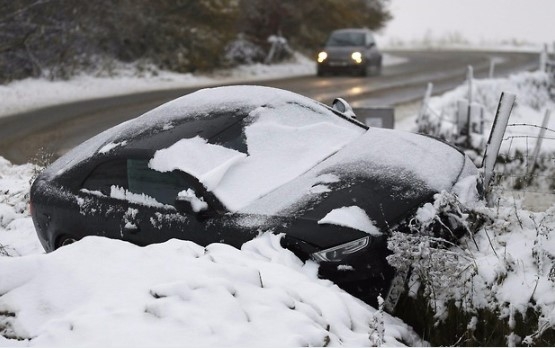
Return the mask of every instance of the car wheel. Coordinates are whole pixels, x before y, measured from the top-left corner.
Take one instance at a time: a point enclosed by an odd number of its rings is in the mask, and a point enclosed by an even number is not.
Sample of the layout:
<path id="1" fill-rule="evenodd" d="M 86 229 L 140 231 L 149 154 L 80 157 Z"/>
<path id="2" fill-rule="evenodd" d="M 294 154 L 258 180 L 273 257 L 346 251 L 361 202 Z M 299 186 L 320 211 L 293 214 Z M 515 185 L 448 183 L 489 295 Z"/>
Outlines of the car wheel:
<path id="1" fill-rule="evenodd" d="M 68 235 L 64 235 L 60 237 L 59 237 L 57 242 L 56 245 L 55 249 L 57 249 L 61 247 L 69 245 L 77 241 L 76 239 Z"/>
<path id="2" fill-rule="evenodd" d="M 324 76 L 325 72 L 323 68 L 319 67 L 317 69 L 317 76 L 322 77 L 320 76 Z"/>

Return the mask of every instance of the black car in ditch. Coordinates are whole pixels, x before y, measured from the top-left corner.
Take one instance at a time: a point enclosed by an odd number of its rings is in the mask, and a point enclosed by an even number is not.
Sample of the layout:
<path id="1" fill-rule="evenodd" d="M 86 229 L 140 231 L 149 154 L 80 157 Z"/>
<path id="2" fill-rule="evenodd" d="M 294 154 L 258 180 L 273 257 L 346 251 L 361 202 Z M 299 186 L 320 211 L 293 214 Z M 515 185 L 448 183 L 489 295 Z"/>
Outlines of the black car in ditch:
<path id="1" fill-rule="evenodd" d="M 386 295 L 395 272 L 386 262 L 388 233 L 410 218 L 438 192 L 468 190 L 468 182 L 477 178 L 477 169 L 465 155 L 447 144 L 425 136 L 399 131 L 367 127 L 352 117 L 352 110 L 342 100 L 333 108 L 297 94 L 273 88 L 254 86 L 230 86 L 201 90 L 167 103 L 136 118 L 109 129 L 81 144 L 54 162 L 37 177 L 31 188 L 31 212 L 39 239 L 47 252 L 90 235 L 119 239 L 140 245 L 163 242 L 173 238 L 189 240 L 204 246 L 217 241 L 238 247 L 264 232 L 282 233 L 282 244 L 303 259 L 320 262 L 320 275 L 355 293 L 364 283 L 364 298 L 372 303 L 378 294 Z"/>

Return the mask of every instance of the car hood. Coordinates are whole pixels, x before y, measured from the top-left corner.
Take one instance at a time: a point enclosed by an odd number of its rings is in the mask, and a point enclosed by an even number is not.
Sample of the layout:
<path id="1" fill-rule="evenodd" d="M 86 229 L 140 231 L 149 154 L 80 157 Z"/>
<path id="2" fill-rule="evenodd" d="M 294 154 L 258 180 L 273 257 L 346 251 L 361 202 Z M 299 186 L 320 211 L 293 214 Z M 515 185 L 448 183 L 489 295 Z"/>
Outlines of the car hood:
<path id="1" fill-rule="evenodd" d="M 365 134 L 296 179 L 291 181 L 259 199 L 241 210 L 242 213 L 265 215 L 295 216 L 319 221 L 335 209 L 353 207 L 361 208 L 380 231 L 398 223 L 402 218 L 411 213 L 424 202 L 431 201 L 435 193 L 443 191 L 464 190 L 475 190 L 479 175 L 477 169 L 465 155 L 449 145 L 433 138 L 406 132 L 375 128 L 371 128 Z M 467 185 L 459 185 L 464 181 Z"/>

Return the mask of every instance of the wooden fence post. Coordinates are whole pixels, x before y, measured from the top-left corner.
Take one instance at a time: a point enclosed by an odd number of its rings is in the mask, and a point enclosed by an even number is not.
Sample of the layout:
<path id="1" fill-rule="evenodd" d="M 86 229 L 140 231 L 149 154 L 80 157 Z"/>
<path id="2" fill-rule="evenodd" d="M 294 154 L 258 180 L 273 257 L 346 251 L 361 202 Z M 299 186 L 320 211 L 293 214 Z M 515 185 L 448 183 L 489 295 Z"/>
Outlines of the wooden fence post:
<path id="1" fill-rule="evenodd" d="M 484 173 L 484 191 L 488 200 L 491 192 L 490 187 L 492 177 L 493 179 L 494 168 L 504 135 L 513 106 L 516 99 L 516 95 L 508 93 L 502 92 L 499 102 L 495 118 L 485 150 L 482 166 Z"/>
<path id="2" fill-rule="evenodd" d="M 425 132 L 425 127 L 424 122 L 428 121 L 426 117 L 426 112 L 429 106 L 429 101 L 431 97 L 433 88 L 432 82 L 428 83 L 426 91 L 420 107 L 419 112 L 417 118 L 418 132 L 421 133 Z"/>
<path id="3" fill-rule="evenodd" d="M 494 76 L 494 72 L 496 63 L 496 59 L 492 57 L 493 58 L 490 58 L 489 76 L 489 77 L 491 80 Z"/>
<path id="4" fill-rule="evenodd" d="M 537 162 L 541 148 L 542 143 L 545 136 L 545 132 L 546 132 L 550 117 L 551 111 L 550 109 L 547 109 L 540 130 L 536 144 L 534 150 L 532 157 L 532 164 L 530 168 L 529 166 L 529 176 L 532 176 L 537 166 Z"/>
<path id="5" fill-rule="evenodd" d="M 471 117 L 473 97 L 473 67 L 469 65 L 467 71 L 468 93 L 468 108 L 465 122 L 466 123 L 463 129 L 463 133 L 462 135 L 466 136 L 465 143 L 465 148 L 471 148 L 471 131 L 470 127 L 471 123 Z"/>
<path id="6" fill-rule="evenodd" d="M 539 66 L 539 70 L 546 73 L 547 69 L 548 53 L 547 44 L 544 44 L 544 48 L 543 49 L 540 53 Z"/>

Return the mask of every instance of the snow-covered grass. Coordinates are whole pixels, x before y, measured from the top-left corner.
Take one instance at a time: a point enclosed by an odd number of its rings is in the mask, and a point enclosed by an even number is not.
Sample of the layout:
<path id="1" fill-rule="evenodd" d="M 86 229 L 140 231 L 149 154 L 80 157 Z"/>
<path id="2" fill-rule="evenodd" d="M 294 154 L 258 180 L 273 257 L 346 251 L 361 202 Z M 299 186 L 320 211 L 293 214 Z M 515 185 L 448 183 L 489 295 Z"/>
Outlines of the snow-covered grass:
<path id="1" fill-rule="evenodd" d="M 539 167 L 533 177 L 527 177 L 530 160 L 546 110 L 555 110 L 555 104 L 548 94 L 548 76 L 541 72 L 519 74 L 501 79 L 473 80 L 473 101 L 484 107 L 485 134 L 473 133 L 471 154 L 479 165 L 495 114 L 501 92 L 515 93 L 517 97 L 502 145 L 496 170 L 497 178 L 493 188 L 494 206 L 487 206 L 483 203 L 472 207 L 460 207 L 455 199 L 446 194 L 438 195 L 434 205 L 428 204 L 420 210 L 414 222 L 415 235 L 395 234 L 389 243 L 394 252 L 389 261 L 400 269 L 412 268 L 411 291 L 407 306 L 424 306 L 419 309 L 430 314 L 427 318 L 420 316 L 418 320 L 434 328 L 427 338 L 436 344 L 453 345 L 457 339 L 472 345 L 510 345 L 519 344 L 552 345 L 555 325 L 555 245 L 550 234 L 555 228 L 555 211 L 552 176 L 554 171 L 555 145 L 551 133 L 555 127 L 553 118 L 547 126 L 548 133 L 541 146 Z M 455 142 L 457 135 L 456 123 L 457 103 L 468 97 L 468 85 L 463 85 L 453 90 L 430 100 L 428 114 L 433 133 Z M 432 224 L 441 214 L 460 219 L 467 224 L 469 233 L 454 246 L 429 234 Z M 515 190 L 533 190 L 544 203 L 544 209 L 535 212 L 529 211 L 521 195 L 515 195 Z M 411 322 L 409 313 L 397 313 Z M 415 129 L 417 125 L 406 122 L 405 127 Z"/>
<path id="2" fill-rule="evenodd" d="M 418 38 L 407 39 L 402 37 L 391 36 L 376 34 L 376 39 L 381 48 L 393 52 L 397 50 L 455 50 L 478 51 L 507 52 L 525 52 L 538 53 L 542 51 L 544 47 L 542 44 L 514 39 L 483 41 L 476 42 L 468 39 L 462 34 L 457 32 L 451 32 L 443 34 L 434 34 L 432 31 L 424 33 L 422 37 Z"/>
<path id="3" fill-rule="evenodd" d="M 471 139 L 473 150 L 468 152 L 474 159 L 477 165 L 481 164 L 485 147 L 495 116 L 501 93 L 506 92 L 517 95 L 499 153 L 500 157 L 496 169 L 496 184 L 494 188 L 495 192 L 508 191 L 500 194 L 512 194 L 528 202 L 527 207 L 536 206 L 544 211 L 555 198 L 552 190 L 555 186 L 553 175 L 555 171 L 555 138 L 553 134 L 555 127 L 555 118 L 551 117 L 546 126 L 546 130 L 536 162 L 537 170 L 532 172 L 534 165 L 534 152 L 546 113 L 555 110 L 555 103 L 549 94 L 549 76 L 542 72 L 525 72 L 505 78 L 473 80 L 472 87 L 473 104 L 483 107 L 484 123 L 484 133 L 472 133 Z M 458 136 L 457 124 L 458 102 L 468 100 L 469 85 L 465 83 L 455 89 L 440 96 L 431 98 L 427 106 L 427 128 L 430 133 L 456 143 Z M 408 118 L 398 125 L 399 129 L 417 130 L 415 114 L 412 118 Z M 508 192 L 516 189 L 527 189 L 520 192 Z M 533 192 L 534 196 L 527 194 L 525 190 Z M 543 193 L 542 197 L 537 195 L 538 191 Z"/>

